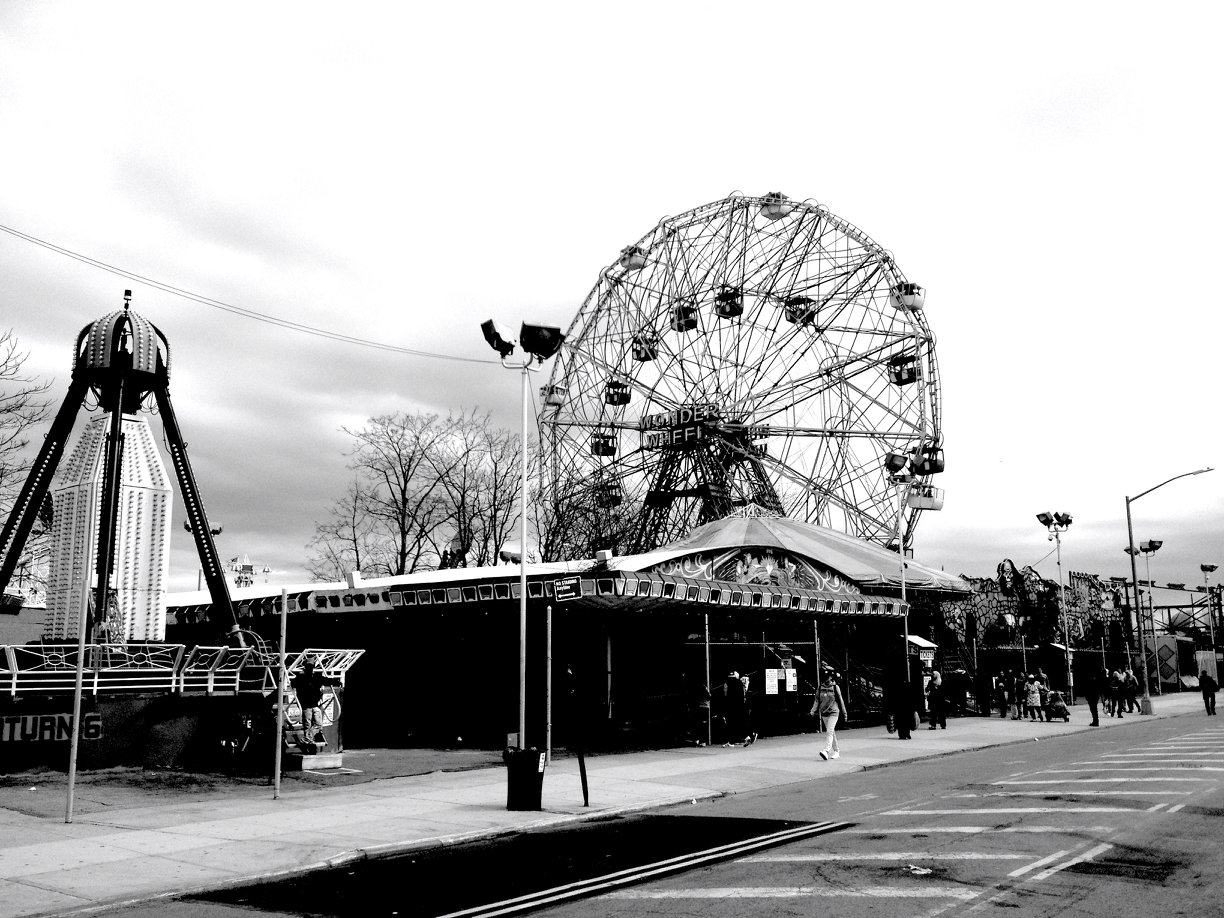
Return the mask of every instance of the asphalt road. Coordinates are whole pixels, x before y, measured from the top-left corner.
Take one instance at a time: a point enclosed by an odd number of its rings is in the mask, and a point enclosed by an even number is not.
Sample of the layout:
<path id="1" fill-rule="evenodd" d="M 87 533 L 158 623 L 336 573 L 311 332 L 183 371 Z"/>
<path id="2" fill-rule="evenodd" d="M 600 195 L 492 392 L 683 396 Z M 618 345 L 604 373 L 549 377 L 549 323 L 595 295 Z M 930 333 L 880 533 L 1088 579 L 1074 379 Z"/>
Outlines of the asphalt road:
<path id="1" fill-rule="evenodd" d="M 1003 910 L 1009 915 L 1202 916 L 1224 913 L 1220 817 L 1224 812 L 1224 727 L 1201 715 L 1134 723 L 1126 728 L 968 753 L 725 798 L 706 804 L 512 837 L 469 847 L 372 862 L 279 884 L 267 884 L 110 912 L 128 918 L 233 918 L 240 916 L 505 914 L 497 904 L 552 887 L 583 898 L 533 912 L 553 916 L 743 915 L 934 916 L 982 915 Z"/>

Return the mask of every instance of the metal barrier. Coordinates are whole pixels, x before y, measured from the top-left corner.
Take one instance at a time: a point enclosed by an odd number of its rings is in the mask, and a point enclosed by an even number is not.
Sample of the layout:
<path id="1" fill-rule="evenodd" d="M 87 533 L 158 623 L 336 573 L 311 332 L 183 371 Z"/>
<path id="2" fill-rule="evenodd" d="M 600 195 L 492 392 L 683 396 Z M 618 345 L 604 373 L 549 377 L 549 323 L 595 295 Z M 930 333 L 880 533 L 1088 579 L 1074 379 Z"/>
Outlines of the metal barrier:
<path id="1" fill-rule="evenodd" d="M 242 672 L 252 656 L 252 648 L 233 648 L 226 646 L 196 646 L 191 649 L 183 663 L 178 676 L 178 692 L 191 693 L 203 692 L 209 694 L 223 693 L 232 694 L 237 693 Z"/>
<path id="2" fill-rule="evenodd" d="M 144 644 L 89 644 L 84 647 L 83 672 L 83 690 L 88 693 L 133 691 L 154 692 L 174 692 L 184 645 Z M 7 665 L 3 674 L 9 695 L 74 691 L 79 653 L 77 644 L 35 644 L 31 645 L 9 645 L 4 648 Z"/>

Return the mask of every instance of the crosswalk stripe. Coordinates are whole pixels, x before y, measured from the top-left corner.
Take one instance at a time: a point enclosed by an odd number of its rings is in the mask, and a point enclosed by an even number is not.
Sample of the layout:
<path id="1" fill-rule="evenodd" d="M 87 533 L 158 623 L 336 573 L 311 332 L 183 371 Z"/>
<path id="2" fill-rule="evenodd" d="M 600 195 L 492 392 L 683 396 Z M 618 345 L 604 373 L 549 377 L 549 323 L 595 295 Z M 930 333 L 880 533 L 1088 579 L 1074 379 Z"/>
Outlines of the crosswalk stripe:
<path id="1" fill-rule="evenodd" d="M 939 834 L 1043 834 L 1056 833 L 1073 834 L 1106 833 L 1116 831 L 1116 826 L 1063 826 L 1035 825 L 1033 826 L 936 826 L 857 828 L 844 830 L 844 834 L 878 835 L 885 834 L 909 834 L 916 835 Z"/>
<path id="2" fill-rule="evenodd" d="M 1180 782 L 1197 782 L 1214 783 L 1215 779 L 1191 777 L 1142 777 L 1138 778 L 1097 778 L 1051 779 L 994 781 L 992 786 L 1017 785 L 1058 785 L 1097 783 L 1122 783 L 1131 784 L 1135 783 Z"/>
<path id="3" fill-rule="evenodd" d="M 1067 791 L 1068 795 L 1077 797 L 1084 796 L 1159 796 L 1190 795 L 1195 791 L 1175 790 L 1163 790 L 1141 791 L 1128 789 L 1124 791 L 1114 790 L 1076 790 Z M 971 794 L 955 795 L 956 798 L 1001 798 L 1035 796 L 1048 796 L 1056 792 L 1048 789 L 1031 791 L 1009 791 L 991 792 L 983 794 Z"/>
<path id="4" fill-rule="evenodd" d="M 902 888 L 882 886 L 847 887 L 829 886 L 732 887 L 716 887 L 685 889 L 625 889 L 608 894 L 609 898 L 624 900 L 740 899 L 765 898 L 851 898 L 874 899 L 919 899 L 942 898 L 967 901 L 977 897 L 978 892 L 959 887 L 934 887 L 922 885 Z"/>
<path id="5" fill-rule="evenodd" d="M 997 814 L 1081 813 L 1100 813 L 1139 812 L 1136 808 L 1126 807 L 1001 807 L 996 808 L 932 809 L 916 809 L 887 811 L 876 815 L 883 816 L 942 815 Z"/>
<path id="6" fill-rule="evenodd" d="M 739 859 L 736 863 L 817 863 L 825 861 L 849 861 L 853 862 L 874 860 L 878 861 L 915 860 L 931 861 L 982 860 L 1024 860 L 1029 855 L 1012 853 L 966 852 L 939 853 L 915 852 L 836 853 L 822 851 L 817 853 L 797 855 L 758 855 Z"/>
<path id="7" fill-rule="evenodd" d="M 1046 865 L 1066 856 L 1069 852 L 1065 850 L 1061 850 L 1040 859 L 1013 871 L 1007 875 L 1011 878 L 1016 878 L 1024 875 L 1033 870 Z"/>
<path id="8" fill-rule="evenodd" d="M 1109 844 L 1101 844 L 1063 863 L 1050 868 L 1032 877 L 1033 882 L 1042 881 L 1057 872 L 1085 861 L 1091 860 L 1100 854 L 1111 849 L 1113 846 Z"/>

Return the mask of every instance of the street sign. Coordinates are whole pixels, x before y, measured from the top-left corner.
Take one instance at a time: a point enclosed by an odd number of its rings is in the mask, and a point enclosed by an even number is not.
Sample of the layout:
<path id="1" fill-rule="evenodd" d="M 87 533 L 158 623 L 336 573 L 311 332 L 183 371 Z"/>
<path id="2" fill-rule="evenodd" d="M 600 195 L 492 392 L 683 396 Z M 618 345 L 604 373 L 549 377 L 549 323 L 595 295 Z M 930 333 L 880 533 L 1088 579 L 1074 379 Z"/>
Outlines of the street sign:
<path id="1" fill-rule="evenodd" d="M 577 599 L 581 597 L 580 581 L 580 577 L 575 576 L 571 577 L 563 578 L 554 581 L 554 591 L 556 601 L 561 602 Z"/>

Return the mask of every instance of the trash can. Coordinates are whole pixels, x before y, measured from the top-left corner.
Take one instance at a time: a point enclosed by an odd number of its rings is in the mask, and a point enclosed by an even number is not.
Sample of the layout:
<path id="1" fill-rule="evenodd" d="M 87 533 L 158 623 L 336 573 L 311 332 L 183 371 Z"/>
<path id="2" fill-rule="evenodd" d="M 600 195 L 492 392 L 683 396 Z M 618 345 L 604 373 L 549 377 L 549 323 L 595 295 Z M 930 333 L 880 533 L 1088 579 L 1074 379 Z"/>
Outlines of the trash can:
<path id="1" fill-rule="evenodd" d="M 507 809 L 525 811 L 530 810 L 541 811 L 542 786 L 547 754 L 538 748 L 523 748 L 507 747 L 502 754 L 507 768 L 508 783 L 507 800 Z"/>

